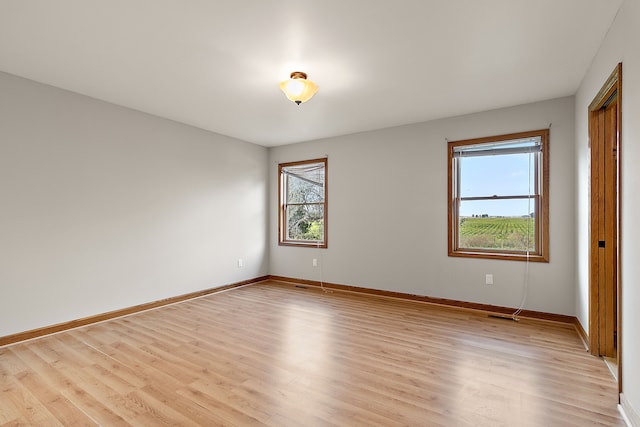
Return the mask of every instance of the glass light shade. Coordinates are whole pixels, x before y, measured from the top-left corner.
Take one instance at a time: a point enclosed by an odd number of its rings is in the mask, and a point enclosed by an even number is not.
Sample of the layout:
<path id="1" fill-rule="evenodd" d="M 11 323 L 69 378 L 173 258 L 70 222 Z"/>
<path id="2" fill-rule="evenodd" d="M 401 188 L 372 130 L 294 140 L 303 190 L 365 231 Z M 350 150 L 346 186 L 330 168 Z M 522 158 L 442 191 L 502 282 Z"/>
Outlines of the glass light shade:
<path id="1" fill-rule="evenodd" d="M 301 72 L 293 72 L 290 79 L 280 83 L 280 87 L 287 97 L 290 100 L 298 104 L 303 103 L 311 99 L 318 89 L 318 86 L 313 82 L 306 79 L 306 74 Z"/>

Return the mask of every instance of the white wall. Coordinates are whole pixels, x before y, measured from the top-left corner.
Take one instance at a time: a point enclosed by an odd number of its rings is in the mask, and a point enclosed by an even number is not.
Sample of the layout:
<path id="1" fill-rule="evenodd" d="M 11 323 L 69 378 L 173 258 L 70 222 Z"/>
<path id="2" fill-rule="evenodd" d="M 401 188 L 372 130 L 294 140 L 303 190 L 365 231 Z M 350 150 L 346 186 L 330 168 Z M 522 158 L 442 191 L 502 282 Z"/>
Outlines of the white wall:
<path id="1" fill-rule="evenodd" d="M 9 75 L 0 72 L 0 336 L 28 330 L 156 300 L 245 280 L 267 274 L 267 149 Z M 237 258 L 244 258 L 245 268 L 236 267 Z"/>
<path id="2" fill-rule="evenodd" d="M 622 294 L 622 377 L 623 393 L 637 415 L 640 411 L 640 330 L 640 311 L 638 307 L 640 303 L 640 225 L 636 218 L 640 208 L 640 199 L 637 194 L 640 183 L 640 169 L 637 164 L 640 159 L 640 51 L 637 44 L 640 38 L 640 0 L 625 0 L 609 32 L 586 74 L 576 95 L 576 134 L 578 214 L 578 270 L 577 315 L 584 328 L 588 330 L 588 206 L 589 194 L 587 185 L 589 177 L 588 123 L 587 108 L 618 62 L 623 62 L 622 81 L 622 145 L 621 149 L 622 221 L 621 272 Z"/>
<path id="3" fill-rule="evenodd" d="M 547 312 L 575 315 L 574 196 L 574 101 L 572 96 L 555 100 L 447 119 L 274 148 L 270 150 L 270 214 L 270 274 L 466 301 L 514 307 L 518 306 L 523 295 L 525 263 L 521 262 L 447 257 L 447 141 L 546 128 L 552 123 L 550 145 L 550 263 L 532 263 L 530 267 L 530 284 L 525 308 Z M 303 160 L 328 155 L 328 249 L 284 247 L 277 245 L 277 162 Z M 486 272 L 494 274 L 494 286 L 484 285 Z M 312 268 L 312 257 L 320 260 L 320 267 Z"/>

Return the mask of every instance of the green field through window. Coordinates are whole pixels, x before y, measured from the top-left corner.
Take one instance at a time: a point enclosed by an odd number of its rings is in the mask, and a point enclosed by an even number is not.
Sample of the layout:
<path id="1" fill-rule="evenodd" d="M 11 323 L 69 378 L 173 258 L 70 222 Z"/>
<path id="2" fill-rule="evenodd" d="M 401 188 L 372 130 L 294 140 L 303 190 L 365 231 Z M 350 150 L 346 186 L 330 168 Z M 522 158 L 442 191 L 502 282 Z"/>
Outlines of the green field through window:
<path id="1" fill-rule="evenodd" d="M 459 238 L 460 247 L 470 249 L 500 249 L 518 251 L 531 251 L 535 250 L 535 222 L 533 218 L 529 217 L 464 217 L 460 219 Z"/>

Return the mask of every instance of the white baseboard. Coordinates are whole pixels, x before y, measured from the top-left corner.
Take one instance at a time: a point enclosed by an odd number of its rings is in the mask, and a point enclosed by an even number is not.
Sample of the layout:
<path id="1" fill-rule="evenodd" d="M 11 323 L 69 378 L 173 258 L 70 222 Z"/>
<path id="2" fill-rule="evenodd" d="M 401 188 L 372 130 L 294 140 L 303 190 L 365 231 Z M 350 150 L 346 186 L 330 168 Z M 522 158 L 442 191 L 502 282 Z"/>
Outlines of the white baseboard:
<path id="1" fill-rule="evenodd" d="M 622 392 L 620 395 L 620 404 L 618 407 L 624 418 L 626 423 L 631 427 L 640 427 L 640 417 L 639 413 L 634 410 L 629 401 L 628 401 Z"/>

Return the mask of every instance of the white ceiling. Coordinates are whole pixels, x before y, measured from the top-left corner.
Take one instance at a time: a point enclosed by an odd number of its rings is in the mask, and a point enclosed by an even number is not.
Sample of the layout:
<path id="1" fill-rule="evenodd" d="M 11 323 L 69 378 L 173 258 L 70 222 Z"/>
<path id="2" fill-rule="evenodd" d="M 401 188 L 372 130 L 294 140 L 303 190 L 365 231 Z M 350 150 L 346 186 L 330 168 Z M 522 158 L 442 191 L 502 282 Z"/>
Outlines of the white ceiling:
<path id="1" fill-rule="evenodd" d="M 16 75 L 265 146 L 274 146 L 499 108 L 574 94 L 623 0 L 303 0 L 297 1 L 267 0 L 0 0 L 0 70 Z M 304 71 L 321 87 L 313 99 L 299 107 L 286 99 L 277 85 L 294 70 Z"/>

